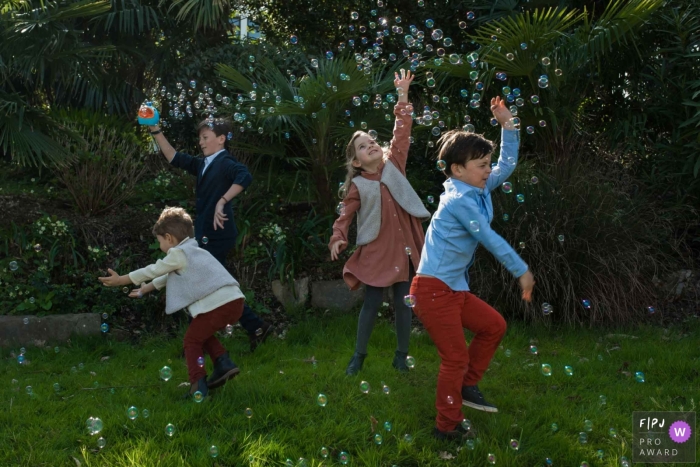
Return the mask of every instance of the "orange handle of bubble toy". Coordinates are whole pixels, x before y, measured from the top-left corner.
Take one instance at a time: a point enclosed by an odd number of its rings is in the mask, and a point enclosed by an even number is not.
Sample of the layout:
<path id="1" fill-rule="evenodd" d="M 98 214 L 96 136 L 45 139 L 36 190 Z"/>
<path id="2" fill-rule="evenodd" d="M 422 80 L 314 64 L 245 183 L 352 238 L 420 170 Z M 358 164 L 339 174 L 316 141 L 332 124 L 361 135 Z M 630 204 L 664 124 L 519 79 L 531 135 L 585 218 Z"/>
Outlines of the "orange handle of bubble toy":
<path id="1" fill-rule="evenodd" d="M 154 111 L 152 107 L 144 106 L 139 107 L 138 116 L 145 119 L 154 117 Z"/>

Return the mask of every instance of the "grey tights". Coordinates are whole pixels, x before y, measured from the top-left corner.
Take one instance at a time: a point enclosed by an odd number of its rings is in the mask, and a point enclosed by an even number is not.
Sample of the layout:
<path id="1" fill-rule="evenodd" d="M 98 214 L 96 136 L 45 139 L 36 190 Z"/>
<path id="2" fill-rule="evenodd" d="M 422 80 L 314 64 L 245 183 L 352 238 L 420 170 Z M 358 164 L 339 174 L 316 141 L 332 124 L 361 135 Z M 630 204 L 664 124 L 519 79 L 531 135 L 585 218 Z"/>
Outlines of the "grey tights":
<path id="1" fill-rule="evenodd" d="M 408 353 L 409 342 L 411 329 L 412 311 L 404 302 L 404 297 L 409 294 L 410 286 L 413 275 L 413 267 L 411 263 L 410 268 L 409 281 L 405 282 L 399 282 L 392 285 L 393 293 L 395 316 L 395 320 L 397 339 L 397 350 L 404 353 Z M 366 285 L 364 302 L 359 316 L 357 333 L 356 352 L 363 354 L 367 354 L 367 346 L 376 320 L 377 314 L 383 298 L 383 288 Z"/>

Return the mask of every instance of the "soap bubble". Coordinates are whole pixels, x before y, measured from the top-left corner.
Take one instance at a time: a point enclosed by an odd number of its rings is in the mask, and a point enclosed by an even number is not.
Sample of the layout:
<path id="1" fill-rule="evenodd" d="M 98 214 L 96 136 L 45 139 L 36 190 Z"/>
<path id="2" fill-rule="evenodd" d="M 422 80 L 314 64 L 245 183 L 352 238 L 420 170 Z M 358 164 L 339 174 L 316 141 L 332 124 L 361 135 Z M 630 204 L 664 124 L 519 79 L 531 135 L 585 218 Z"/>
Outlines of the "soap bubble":
<path id="1" fill-rule="evenodd" d="M 204 397 L 203 393 L 200 391 L 196 391 L 193 395 L 193 399 L 196 403 L 200 403 L 203 401 Z"/>
<path id="2" fill-rule="evenodd" d="M 532 95 L 530 99 L 531 103 L 536 104 L 538 104 L 540 100 L 539 96 L 537 95 Z"/>
<path id="3" fill-rule="evenodd" d="M 382 383 L 382 390 L 383 394 L 388 395 L 390 394 L 390 388 L 386 384 Z"/>
<path id="4" fill-rule="evenodd" d="M 599 398 L 599 404 L 602 406 L 607 404 L 607 399 L 605 395 L 600 395 Z"/>
<path id="5" fill-rule="evenodd" d="M 105 439 L 104 437 L 100 437 L 97 441 L 97 445 L 99 449 L 103 449 L 106 445 L 107 444 Z"/>
<path id="6" fill-rule="evenodd" d="M 403 438 L 403 441 L 407 443 L 411 443 L 413 440 L 413 439 L 412 435 L 408 434 L 405 434 Z"/>
<path id="7" fill-rule="evenodd" d="M 524 42 L 520 44 L 520 47 L 522 50 L 526 50 L 528 46 L 526 45 L 528 44 Z"/>
<path id="8" fill-rule="evenodd" d="M 225 332 L 229 335 L 231 335 L 233 331 L 233 325 L 229 324 L 227 324 L 225 328 Z"/>
<path id="9" fill-rule="evenodd" d="M 150 411 L 147 409 L 143 409 L 142 412 L 142 417 L 144 418 L 148 418 L 150 415 Z"/>
<path id="10" fill-rule="evenodd" d="M 160 378 L 166 382 L 170 380 L 172 376 L 172 371 L 170 367 L 166 366 L 164 366 L 164 367 L 160 369 Z"/>
<path id="11" fill-rule="evenodd" d="M 538 355 L 538 350 L 536 346 L 532 345 L 530 345 L 529 350 L 532 355 Z"/>
<path id="12" fill-rule="evenodd" d="M 360 384 L 360 388 L 361 392 L 365 394 L 369 393 L 370 389 L 370 384 L 366 381 L 362 381 Z"/>
<path id="13" fill-rule="evenodd" d="M 585 420 L 584 423 L 584 430 L 587 432 L 591 432 L 593 429 L 593 422 L 590 420 Z"/>
<path id="14" fill-rule="evenodd" d="M 316 60 L 315 58 L 310 60 L 310 63 L 313 68 L 317 68 L 319 67 L 319 63 L 317 58 Z"/>
<path id="15" fill-rule="evenodd" d="M 333 52 L 329 51 L 328 50 L 325 54 L 326 59 L 331 60 L 332 60 L 334 56 Z"/>
<path id="16" fill-rule="evenodd" d="M 341 465 L 346 465 L 348 464 L 350 460 L 350 456 L 347 452 L 343 451 L 342 450 L 339 454 L 338 459 Z"/>
<path id="17" fill-rule="evenodd" d="M 107 320 L 109 316 L 108 313 L 105 312 L 104 314 L 103 312 L 101 316 L 103 320 Z"/>
<path id="18" fill-rule="evenodd" d="M 325 407 L 327 404 L 327 396 L 324 394 L 320 393 L 317 397 L 317 404 L 321 407 Z"/>
<path id="19" fill-rule="evenodd" d="M 650 314 L 654 314 L 655 312 L 655 307 L 651 306 L 648 306 L 646 309 L 646 311 Z"/>
<path id="20" fill-rule="evenodd" d="M 374 443 L 377 445 L 381 445 L 383 441 L 383 438 L 381 434 L 380 433 L 376 433 L 374 436 Z"/>
<path id="21" fill-rule="evenodd" d="M 412 308 L 415 307 L 416 303 L 416 297 L 413 295 L 409 295 L 411 294 L 404 296 L 404 304 L 408 307 Z"/>
<path id="22" fill-rule="evenodd" d="M 60 349 L 58 346 L 54 348 L 54 352 L 57 353 L 61 352 L 60 351 Z"/>
<path id="23" fill-rule="evenodd" d="M 124 294 L 128 294 L 129 292 L 129 288 L 127 287 L 123 287 L 122 291 Z"/>
<path id="24" fill-rule="evenodd" d="M 197 359 L 197 364 L 200 368 L 205 366 L 205 359 L 203 356 L 199 356 Z"/>
<path id="25" fill-rule="evenodd" d="M 542 311 L 545 316 L 546 316 L 552 313 L 553 312 L 553 308 L 552 305 L 546 302 L 542 304 Z"/>
<path id="26" fill-rule="evenodd" d="M 572 367 L 568 365 L 567 364 L 564 368 L 565 374 L 568 376 L 573 376 L 574 372 Z"/>
<path id="27" fill-rule="evenodd" d="M 17 356 L 17 360 L 18 364 L 22 365 L 25 361 L 25 358 L 23 354 L 21 354 Z"/>
<path id="28" fill-rule="evenodd" d="M 549 83 L 548 78 L 542 77 L 541 76 L 538 80 L 538 85 L 539 87 L 544 89 L 548 87 L 549 85 Z"/>
<path id="29" fill-rule="evenodd" d="M 555 69 L 555 75 L 557 76 L 561 76 L 563 73 L 564 72 L 560 69 Z"/>
<path id="30" fill-rule="evenodd" d="M 496 458 L 495 454 L 491 453 L 490 452 L 487 456 L 487 460 L 491 465 L 496 464 Z"/>
<path id="31" fill-rule="evenodd" d="M 551 431 L 553 432 L 557 432 L 559 428 L 557 423 L 552 423 L 551 426 Z"/>
<path id="32" fill-rule="evenodd" d="M 437 41 L 443 38 L 443 31 L 440 29 L 434 29 L 431 34 L 431 38 L 436 41 Z"/>
<path id="33" fill-rule="evenodd" d="M 434 21 L 432 19 L 429 19 L 425 20 L 425 26 L 428 28 L 432 28 L 434 25 Z"/>
<path id="34" fill-rule="evenodd" d="M 517 202 L 519 203 L 523 203 L 525 200 L 525 196 L 522 194 L 517 194 L 516 197 Z"/>
<path id="35" fill-rule="evenodd" d="M 431 195 L 430 195 L 426 197 L 427 201 L 427 202 L 431 204 L 434 203 L 434 197 Z"/>
<path id="36" fill-rule="evenodd" d="M 470 231 L 475 232 L 475 233 L 480 231 L 480 227 L 479 222 L 475 220 L 471 220 L 469 224 L 469 227 Z"/>
<path id="37" fill-rule="evenodd" d="M 551 62 L 550 58 L 548 57 L 542 57 L 540 61 L 541 61 L 542 65 L 547 66 L 549 66 Z"/>
<path id="38" fill-rule="evenodd" d="M 33 389 L 31 385 L 27 385 L 25 389 L 26 393 L 31 396 L 32 394 L 33 396 Z"/>
<path id="39" fill-rule="evenodd" d="M 645 381 L 645 376 L 643 372 L 639 371 L 638 371 L 636 372 L 635 373 L 635 381 L 639 383 L 644 383 Z"/>
<path id="40" fill-rule="evenodd" d="M 41 245 L 37 243 L 37 244 L 33 245 L 35 246 L 33 247 L 36 252 L 40 252 L 42 247 L 41 246 Z"/>
<path id="41" fill-rule="evenodd" d="M 100 327 L 101 332 L 103 333 L 107 333 L 109 330 L 109 325 L 106 323 L 102 323 Z"/>
<path id="42" fill-rule="evenodd" d="M 519 441 L 515 439 L 511 439 L 509 443 L 510 450 L 511 449 L 515 451 L 519 450 Z"/>
<path id="43" fill-rule="evenodd" d="M 251 408 L 247 408 L 244 410 L 244 414 L 248 419 L 252 418 L 253 414 L 253 410 Z"/>
<path id="44" fill-rule="evenodd" d="M 551 376 L 552 372 L 551 365 L 545 363 L 541 365 L 541 371 L 543 375 L 547 376 Z"/>
<path id="45" fill-rule="evenodd" d="M 61 388 L 60 389 L 60 384 L 58 383 L 54 383 L 53 386 L 53 388 L 55 392 L 59 392 Z"/>
<path id="46" fill-rule="evenodd" d="M 585 308 L 590 310 L 592 306 L 590 300 L 586 299 L 582 299 L 582 304 L 584 307 Z"/>
<path id="47" fill-rule="evenodd" d="M 534 134 L 535 130 L 536 129 L 532 126 L 527 126 L 526 128 L 526 132 L 529 134 Z"/>
<path id="48" fill-rule="evenodd" d="M 410 356 L 407 356 L 405 361 L 408 368 L 413 369 L 415 366 L 415 358 L 409 355 Z"/>
<path id="49" fill-rule="evenodd" d="M 495 126 L 499 125 L 499 123 L 497 119 L 495 118 L 491 118 L 490 120 L 490 124 L 493 126 Z"/>
<path id="50" fill-rule="evenodd" d="M 504 353 L 507 358 L 511 357 L 511 351 L 510 349 L 506 349 Z"/>
<path id="51" fill-rule="evenodd" d="M 580 432 L 579 435 L 579 443 L 582 444 L 587 444 L 588 440 L 588 436 L 586 432 Z"/>
<path id="52" fill-rule="evenodd" d="M 609 436 L 616 438 L 617 436 L 617 432 L 615 428 L 610 428 L 609 431 Z"/>
<path id="53" fill-rule="evenodd" d="M 90 435 L 95 435 L 102 431 L 103 427 L 103 423 L 101 419 L 96 417 L 89 417 L 86 422 L 86 426 Z"/>
<path id="54" fill-rule="evenodd" d="M 132 420 L 135 420 L 138 416 L 139 412 L 137 408 L 138 407 L 132 406 L 127 409 L 127 417 Z"/>
<path id="55" fill-rule="evenodd" d="M 385 431 L 390 432 L 391 432 L 392 428 L 392 426 L 391 422 L 387 421 L 386 420 L 383 426 Z"/>
<path id="56" fill-rule="evenodd" d="M 294 45 L 298 44 L 298 37 L 295 35 L 291 35 L 289 40 L 290 44 Z"/>
<path id="57" fill-rule="evenodd" d="M 342 202 L 341 202 L 337 205 L 336 209 L 336 213 L 341 216 L 345 214 L 345 204 Z"/>
<path id="58" fill-rule="evenodd" d="M 515 58 L 513 53 L 507 53 L 506 56 L 507 60 L 511 61 Z"/>
<path id="59" fill-rule="evenodd" d="M 508 194 L 512 193 L 512 184 L 509 182 L 504 182 L 501 187 L 501 188 L 504 193 Z"/>
<path id="60" fill-rule="evenodd" d="M 170 437 L 171 437 L 175 434 L 176 430 L 176 427 L 172 424 L 170 423 L 166 425 L 165 430 L 165 434 Z"/>

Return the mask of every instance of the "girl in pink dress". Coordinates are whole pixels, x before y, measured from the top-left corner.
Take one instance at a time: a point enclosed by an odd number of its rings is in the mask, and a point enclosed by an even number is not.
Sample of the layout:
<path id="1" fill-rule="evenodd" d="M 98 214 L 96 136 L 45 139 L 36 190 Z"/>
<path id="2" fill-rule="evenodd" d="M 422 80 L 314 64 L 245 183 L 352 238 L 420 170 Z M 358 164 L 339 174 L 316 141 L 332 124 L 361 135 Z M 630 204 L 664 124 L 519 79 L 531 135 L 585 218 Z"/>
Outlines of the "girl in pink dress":
<path id="1" fill-rule="evenodd" d="M 361 369 L 367 353 L 367 346 L 382 300 L 384 287 L 393 287 L 393 292 L 397 338 L 397 348 L 393 362 L 393 367 L 400 371 L 409 371 L 406 362 L 411 328 L 412 310 L 404 299 L 408 294 L 411 280 L 419 263 L 425 236 L 421 222 L 431 217 L 405 176 L 406 165 L 412 121 L 412 107 L 408 102 L 408 89 L 414 77 L 403 69 L 396 74 L 394 83 L 399 97 L 393 112 L 396 116 L 393 138 L 387 151 L 383 148 L 367 133 L 359 131 L 353 135 L 346 149 L 348 175 L 341 189 L 342 199 L 340 217 L 335 221 L 329 245 L 332 260 L 336 260 L 348 245 L 347 233 L 356 213 L 358 221 L 357 248 L 344 266 L 343 277 L 350 289 L 355 290 L 365 283 L 365 297 L 358 323 L 356 348 L 346 370 L 347 374 L 354 375 Z"/>

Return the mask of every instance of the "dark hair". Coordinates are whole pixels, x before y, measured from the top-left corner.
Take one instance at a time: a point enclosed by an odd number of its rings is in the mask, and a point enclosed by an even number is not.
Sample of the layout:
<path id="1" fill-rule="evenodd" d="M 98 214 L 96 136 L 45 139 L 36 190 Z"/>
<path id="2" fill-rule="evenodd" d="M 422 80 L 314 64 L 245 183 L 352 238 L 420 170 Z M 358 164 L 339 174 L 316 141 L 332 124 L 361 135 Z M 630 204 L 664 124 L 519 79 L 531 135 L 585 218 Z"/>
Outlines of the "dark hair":
<path id="1" fill-rule="evenodd" d="M 224 143 L 224 147 L 227 147 L 228 140 L 228 136 L 232 131 L 232 125 L 228 120 L 220 118 L 216 118 L 212 120 L 206 119 L 200 122 L 197 126 L 197 132 L 198 134 L 204 129 L 212 130 L 217 137 L 223 135 L 227 137 Z"/>
<path id="2" fill-rule="evenodd" d="M 444 172 L 448 177 L 452 175 L 451 168 L 452 164 L 464 165 L 471 160 L 488 156 L 493 152 L 494 148 L 493 142 L 485 138 L 481 135 L 461 130 L 452 130 L 443 134 L 438 141 L 438 155 L 437 159 L 445 162 Z"/>
<path id="3" fill-rule="evenodd" d="M 194 228 L 192 219 L 186 211 L 180 207 L 166 207 L 161 213 L 159 218 L 152 230 L 152 234 L 163 236 L 167 233 L 171 234 L 176 240 L 181 241 L 188 237 L 194 238 Z"/>

